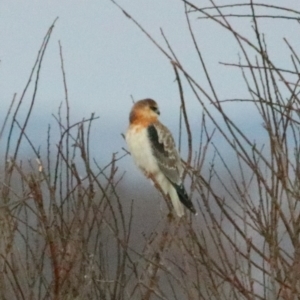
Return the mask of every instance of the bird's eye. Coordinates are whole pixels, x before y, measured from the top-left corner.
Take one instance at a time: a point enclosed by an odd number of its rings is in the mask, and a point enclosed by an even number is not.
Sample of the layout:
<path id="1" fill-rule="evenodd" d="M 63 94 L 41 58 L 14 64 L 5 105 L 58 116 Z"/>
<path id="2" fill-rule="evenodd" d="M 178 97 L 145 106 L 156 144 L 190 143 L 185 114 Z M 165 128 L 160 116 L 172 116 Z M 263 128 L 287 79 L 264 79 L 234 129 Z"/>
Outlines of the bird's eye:
<path id="1" fill-rule="evenodd" d="M 155 112 L 155 113 L 160 114 L 159 110 L 157 106 L 150 106 L 150 109 Z"/>

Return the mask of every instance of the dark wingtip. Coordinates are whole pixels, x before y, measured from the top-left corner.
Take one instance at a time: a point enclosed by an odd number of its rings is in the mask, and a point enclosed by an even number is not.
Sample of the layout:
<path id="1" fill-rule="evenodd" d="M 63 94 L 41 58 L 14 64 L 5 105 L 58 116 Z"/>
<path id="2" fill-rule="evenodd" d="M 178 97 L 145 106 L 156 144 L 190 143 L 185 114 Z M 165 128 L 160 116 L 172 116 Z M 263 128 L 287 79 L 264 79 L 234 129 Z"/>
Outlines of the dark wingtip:
<path id="1" fill-rule="evenodd" d="M 173 184 L 174 188 L 175 188 L 178 195 L 179 199 L 183 205 L 187 207 L 190 211 L 196 215 L 197 215 L 197 211 L 195 209 L 193 204 L 189 198 L 187 194 L 183 185 L 184 184 L 179 185 Z"/>

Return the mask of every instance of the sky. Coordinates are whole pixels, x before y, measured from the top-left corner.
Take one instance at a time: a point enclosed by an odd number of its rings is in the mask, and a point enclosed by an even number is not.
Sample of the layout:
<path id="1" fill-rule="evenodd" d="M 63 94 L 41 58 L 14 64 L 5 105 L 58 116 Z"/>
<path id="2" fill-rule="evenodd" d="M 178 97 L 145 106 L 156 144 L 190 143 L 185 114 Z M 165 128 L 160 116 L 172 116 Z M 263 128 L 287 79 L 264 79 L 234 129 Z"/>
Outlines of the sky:
<path id="1" fill-rule="evenodd" d="M 159 103 L 162 121 L 169 127 L 177 140 L 180 100 L 172 66 L 169 61 L 123 13 L 110 0 L 72 1 L 6 1 L 0 0 L 0 93 L 1 103 L 0 118 L 4 117 L 15 92 L 18 100 L 26 84 L 44 36 L 54 20 L 58 17 L 44 59 L 36 103 L 26 132 L 34 140 L 42 145 L 45 141 L 48 124 L 57 129 L 53 116 L 64 99 L 64 89 L 60 64 L 59 41 L 62 47 L 71 112 L 71 122 L 77 122 L 93 113 L 101 118 L 94 123 L 92 154 L 97 159 L 108 161 L 113 152 L 123 153 L 121 148 L 126 146 L 121 134 L 125 132 L 128 125 L 128 116 L 133 99 L 153 98 Z M 160 30 L 162 29 L 183 65 L 204 87 L 208 87 L 207 83 L 189 34 L 182 1 L 160 0 L 119 0 L 118 3 L 134 18 L 166 49 Z M 210 21 L 197 19 L 199 14 L 190 14 L 193 28 L 204 58 L 220 98 L 250 98 L 240 73 L 237 69 L 222 66 L 220 62 L 238 62 L 239 49 L 233 38 L 219 26 Z M 291 41 L 296 50 L 300 45 L 300 40 L 294 38 L 300 27 L 299 23 L 269 19 L 260 21 L 261 31 L 265 32 L 272 58 L 281 66 L 291 65 L 287 49 L 282 40 L 284 36 Z M 260 130 L 253 123 L 244 121 L 246 116 L 255 115 L 254 108 L 243 104 L 229 104 L 228 111 L 237 121 L 242 123 L 246 131 L 254 136 L 253 129 Z M 202 111 L 191 91 L 185 88 L 188 114 L 195 131 L 199 128 Z M 251 20 L 231 19 L 231 23 L 252 40 L 254 39 Z M 33 87 L 25 98 L 19 118 L 27 111 Z M 285 1 L 286 7 L 297 9 L 295 1 Z M 264 1 L 276 5 L 282 5 L 282 1 Z M 3 151 L 5 138 L 1 139 L 0 150 Z M 132 164 L 127 157 L 125 162 L 130 169 Z M 209 5 L 209 1 L 201 1 L 202 6 Z M 29 147 L 24 143 L 24 154 Z"/>

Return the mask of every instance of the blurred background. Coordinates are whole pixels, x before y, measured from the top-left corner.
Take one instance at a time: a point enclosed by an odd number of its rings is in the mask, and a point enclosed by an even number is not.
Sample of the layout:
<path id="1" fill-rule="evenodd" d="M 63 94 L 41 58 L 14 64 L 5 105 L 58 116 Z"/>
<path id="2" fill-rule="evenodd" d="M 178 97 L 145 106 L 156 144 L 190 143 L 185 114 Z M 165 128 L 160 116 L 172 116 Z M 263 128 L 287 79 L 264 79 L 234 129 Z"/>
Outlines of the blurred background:
<path id="1" fill-rule="evenodd" d="M 93 156 L 104 161 L 109 160 L 112 152 L 120 152 L 121 147 L 125 146 L 121 133 L 125 133 L 132 101 L 150 97 L 160 104 L 162 121 L 171 128 L 174 136 L 178 137 L 178 125 L 180 101 L 172 65 L 133 23 L 110 1 L 91 1 L 87 4 L 81 1 L 54 1 L 1 1 L 0 34 L 0 66 L 1 116 L 5 115 L 14 94 L 19 98 L 26 84 L 44 36 L 54 19 L 58 17 L 43 63 L 35 106 L 27 130 L 28 135 L 41 141 L 41 145 L 49 124 L 53 122 L 53 114 L 57 114 L 59 106 L 65 101 L 58 42 L 60 41 L 62 46 L 71 112 L 71 123 L 89 117 L 92 112 L 101 118 L 94 123 L 95 139 L 92 145 Z M 123 1 L 118 1 L 153 37 L 163 48 L 167 49 L 160 30 L 164 32 L 182 65 L 206 88 L 208 85 L 193 45 L 184 13 L 184 4 L 180 1 L 159 1 L 141 0 Z M 218 96 L 222 99 L 249 97 L 238 68 L 231 68 L 218 64 L 222 62 L 238 63 L 240 51 L 232 36 L 212 21 L 196 19 L 200 16 L 195 13 L 190 15 L 195 33 L 208 69 L 217 88 Z M 282 20 L 275 22 L 271 19 L 260 19 L 259 24 L 265 36 L 273 60 L 283 67 L 291 66 L 287 53 L 287 48 L 282 41 L 283 37 L 293 40 L 294 48 L 300 47 L 300 40 L 293 38 L 297 29 L 296 24 Z M 201 113 L 198 103 L 188 88 L 185 92 L 187 110 L 195 131 L 199 125 Z M 232 115 L 250 132 L 253 128 L 249 121 L 245 124 L 244 113 L 247 109 L 247 117 L 254 110 L 252 105 L 247 107 L 236 104 L 227 104 Z M 255 38 L 251 19 L 231 18 L 232 26 L 239 28 L 241 33 L 250 38 Z M 296 8 L 296 1 L 284 1 L 287 7 Z M 26 101 L 30 100 L 29 94 L 23 105 L 23 112 L 26 112 Z M 201 1 L 203 7 L 211 5 L 209 1 Z M 282 2 L 272 1 L 273 6 Z M 253 135 L 259 135 L 259 127 Z M 241 6 L 239 13 L 244 12 Z M 259 12 L 265 13 L 262 7 Z M 235 13 L 229 8 L 228 12 Z"/>
<path id="2" fill-rule="evenodd" d="M 1 1 L 0 34 L 0 89 L 1 101 L 0 118 L 3 120 L 15 93 L 17 102 L 22 95 L 46 32 L 53 22 L 57 18 L 43 61 L 35 103 L 26 130 L 28 136 L 42 154 L 46 154 L 48 125 L 51 125 L 53 152 L 58 140 L 59 129 L 54 117 L 58 115 L 59 108 L 63 117 L 66 113 L 65 96 L 61 66 L 59 42 L 61 43 L 70 109 L 70 124 L 89 118 L 93 113 L 100 118 L 93 122 L 90 146 L 91 155 L 102 167 L 111 161 L 112 153 L 124 154 L 122 147 L 127 147 L 122 135 L 126 130 L 128 123 L 128 115 L 134 99 L 153 98 L 158 102 L 161 112 L 161 121 L 170 128 L 178 146 L 179 132 L 180 98 L 173 68 L 170 62 L 120 9 L 113 2 L 92 0 L 87 4 L 81 1 Z M 208 91 L 209 86 L 192 41 L 185 15 L 183 1 L 133 0 L 129 2 L 121 0 L 117 2 L 168 52 L 161 30 L 167 38 L 181 64 Z M 238 68 L 225 66 L 219 63 L 238 63 L 242 52 L 237 43 L 230 33 L 211 20 L 201 20 L 198 13 L 189 13 L 193 29 L 219 99 L 249 99 L 248 90 Z M 295 48 L 300 48 L 300 40 L 294 38 L 295 30 L 299 24 L 281 19 L 276 22 L 271 18 L 258 19 L 261 32 L 264 34 L 272 60 L 280 67 L 287 69 L 292 66 L 287 47 L 283 42 L 283 37 L 292 40 Z M 255 141 L 258 145 L 265 142 L 266 134 L 256 110 L 252 103 L 242 102 L 227 102 L 223 107 L 228 114 L 247 135 L 250 140 Z M 130 197 L 137 198 L 145 192 L 153 194 L 153 188 L 134 165 L 129 155 L 118 162 L 120 174 L 127 172 L 121 183 L 122 186 L 133 186 L 135 190 L 126 189 Z M 193 144 L 196 149 L 200 141 L 200 129 L 202 114 L 202 109 L 187 83 L 183 82 L 186 107 L 193 134 Z M 253 21 L 249 18 L 234 18 L 230 19 L 232 27 L 239 29 L 240 33 L 254 40 Z M 17 118 L 21 125 L 27 114 L 35 83 L 31 82 L 23 101 Z M 235 155 L 224 141 L 223 136 L 216 136 L 214 143 L 221 148 L 229 163 Z M 24 160 L 35 158 L 29 144 L 23 139 L 21 155 Z M 184 129 L 180 154 L 185 160 L 187 155 L 187 141 Z M 236 11 L 229 7 L 226 12 L 230 13 L 249 14 L 249 8 L 241 6 Z M 6 148 L 7 126 L 0 143 L 0 149 L 2 153 Z M 285 2 L 286 7 L 296 8 L 297 4 L 291 0 Z M 201 1 L 201 7 L 210 6 L 210 1 Z M 265 7 L 259 7 L 259 13 L 269 12 Z M 213 154 L 208 153 L 207 162 L 209 162 Z M 207 126 L 211 129 L 215 127 L 208 121 Z M 17 140 L 12 138 L 12 150 Z M 280 1 L 272 1 L 272 5 L 280 4 Z M 19 130 L 15 130 L 13 137 L 17 136 Z M 215 117 L 220 120 L 220 115 L 216 113 Z"/>
<path id="3" fill-rule="evenodd" d="M 129 253 L 135 258 L 139 257 L 135 250 L 144 254 L 146 267 L 141 267 L 142 272 L 148 273 L 148 245 L 151 253 L 150 258 L 156 257 L 156 250 L 164 242 L 161 252 L 166 249 L 166 259 L 172 255 L 182 258 L 178 274 L 188 273 L 182 253 L 187 250 L 196 269 L 200 260 L 178 242 L 177 233 L 180 232 L 183 241 L 186 234 L 195 225 L 196 240 L 193 235 L 187 236 L 187 243 L 194 241 L 193 247 L 199 246 L 205 240 L 207 223 L 205 212 L 193 223 L 193 219 L 186 219 L 185 228 L 173 224 L 166 239 L 164 233 L 169 231 L 165 204 L 160 193 L 153 188 L 134 165 L 130 156 L 126 155 L 126 145 L 123 136 L 128 125 L 128 117 L 133 101 L 151 97 L 159 103 L 162 121 L 172 132 L 185 161 L 188 155 L 187 131 L 180 131 L 180 95 L 172 63 L 133 22 L 138 22 L 165 51 L 170 54 L 164 35 L 182 66 L 212 98 L 222 101 L 222 109 L 239 130 L 242 130 L 250 142 L 248 145 L 242 138 L 243 143 L 249 152 L 265 144 L 266 160 L 276 161 L 268 155 L 273 133 L 267 129 L 251 97 L 240 68 L 235 65 L 248 64 L 237 41 L 229 30 L 225 30 L 215 20 L 198 18 L 203 16 L 191 9 L 189 11 L 189 19 L 217 97 L 214 97 L 193 42 L 185 12 L 184 1 L 132 0 L 131 1 L 119 0 L 118 3 L 135 19 L 133 21 L 113 1 L 0 1 L 0 122 L 2 125 L 13 99 L 15 99 L 7 125 L 0 138 L 0 153 L 4 157 L 12 116 L 18 102 L 23 97 L 16 120 L 22 125 L 28 114 L 35 89 L 35 75 L 29 84 L 24 98 L 23 95 L 45 35 L 55 19 L 55 24 L 42 62 L 35 102 L 25 131 L 27 139 L 22 139 L 18 160 L 36 163 L 36 153 L 32 149 L 33 144 L 44 159 L 50 149 L 50 158 L 54 160 L 49 165 L 54 168 L 53 164 L 63 126 L 66 126 L 67 105 L 61 63 L 63 61 L 70 110 L 70 126 L 90 117 L 100 117 L 92 122 L 89 150 L 90 150 L 90 161 L 100 166 L 99 170 L 111 162 L 113 156 L 118 159 L 117 168 L 110 179 L 110 166 L 103 171 L 115 207 L 110 208 L 112 216 L 118 206 L 118 222 L 121 222 L 123 213 L 126 215 L 126 222 L 118 229 L 132 226 L 133 235 L 131 245 L 138 246 L 130 252 L 119 243 L 122 230 L 114 232 L 113 240 L 119 247 L 110 247 L 124 253 L 124 257 Z M 245 254 L 249 248 L 247 243 L 253 239 L 260 251 L 263 246 L 259 235 L 263 236 L 270 220 L 261 221 L 262 216 L 254 214 L 275 198 L 268 187 L 269 173 L 266 175 L 266 201 L 257 196 L 261 178 L 255 173 L 261 167 L 259 159 L 253 168 L 243 165 L 244 173 L 240 169 L 239 160 L 241 156 L 235 152 L 235 146 L 229 146 L 221 132 L 224 129 L 227 134 L 226 120 L 208 99 L 209 98 L 198 91 L 202 102 L 201 105 L 186 80 L 182 77 L 185 104 L 193 138 L 192 161 L 195 166 L 199 149 L 200 149 L 203 107 L 206 106 L 212 118 L 206 118 L 206 128 L 210 134 L 215 127 L 211 119 L 214 119 L 220 127 L 215 134 L 200 171 L 203 177 L 208 178 L 211 174 L 215 181 L 205 186 L 208 190 L 207 199 L 203 197 L 203 182 L 193 174 L 186 181 L 187 191 L 194 190 L 194 200 L 200 212 L 205 211 L 207 207 L 202 203 L 212 198 L 217 202 L 210 202 L 209 219 L 215 229 L 215 221 L 220 227 L 213 233 L 219 238 L 236 233 L 236 225 L 245 226 L 245 235 L 241 235 Z M 294 49 L 300 49 L 299 30 L 299 15 L 291 10 L 298 9 L 298 2 L 290 0 L 283 2 L 287 10 L 280 10 L 280 18 L 269 17 L 272 10 L 276 16 L 276 5 L 282 5 L 282 1 L 262 1 L 257 11 L 260 16 L 256 18 L 261 38 L 267 46 L 269 57 L 279 70 L 295 70 L 291 51 L 283 39 L 288 40 Z M 74 195 L 74 207 L 68 206 L 70 188 L 80 186 L 75 179 L 85 176 L 85 184 L 91 177 L 83 162 L 77 164 L 79 176 L 76 177 L 71 165 L 65 165 L 63 156 L 60 159 L 61 174 L 66 174 L 67 188 L 64 181 L 60 183 L 59 200 L 63 199 L 62 203 L 51 198 L 51 186 L 47 195 L 63 212 L 67 204 L 68 223 L 62 213 L 58 222 L 66 223 L 66 230 L 70 234 L 70 241 L 64 245 L 64 237 L 59 230 L 56 233 L 61 240 L 63 254 L 68 253 L 68 247 L 75 248 L 80 244 L 72 234 L 82 209 L 78 206 Z M 82 248 L 89 250 L 80 252 L 85 259 L 78 259 L 83 264 L 87 264 L 87 253 L 97 253 L 91 250 L 90 240 L 102 251 L 97 241 L 101 240 L 107 248 L 111 244 L 102 241 L 111 234 L 103 213 L 107 212 L 107 199 L 99 204 L 98 210 L 88 201 L 95 200 L 95 206 L 106 191 L 85 194 L 78 204 L 87 205 L 87 213 L 93 215 L 85 224 L 91 233 L 94 229 L 96 238 L 89 234 L 86 244 L 83 242 Z M 236 1 L 241 6 L 222 8 L 232 27 L 249 41 L 257 45 L 257 38 L 248 2 Z M 295 84 L 295 73 L 283 72 L 286 81 L 281 85 L 281 78 L 276 77 L 274 82 L 265 76 L 257 89 L 267 90 L 269 82 L 275 83 L 270 95 L 282 104 L 295 96 L 287 87 L 289 79 Z M 249 286 L 253 285 L 252 279 L 261 276 L 263 282 L 269 267 L 261 271 L 259 267 L 263 256 L 264 261 L 267 261 L 268 249 L 257 260 L 254 253 L 246 257 L 245 266 L 254 256 L 254 274 L 249 271 Z M 32 181 L 27 182 L 27 174 L 21 174 L 22 183 L 19 188 L 24 194 L 19 200 L 25 211 L 28 209 L 26 201 L 31 197 L 36 201 L 27 187 L 32 188 Z M 212 216 L 221 214 L 219 209 L 222 196 L 230 205 L 224 209 L 233 210 L 234 218 L 218 222 Z M 230 192 L 242 193 L 236 202 L 243 201 L 244 194 L 251 199 L 251 209 L 243 210 L 235 203 L 235 199 Z M 20 132 L 16 125 L 11 136 L 8 157 L 13 155 Z M 247 44 L 247 54 L 255 65 L 256 60 L 265 62 L 263 55 L 256 52 Z M 251 221 L 240 218 L 240 210 L 249 213 Z M 291 256 L 295 253 L 290 243 L 283 247 Z M 255 286 L 255 293 L 263 295 L 261 281 Z M 231 250 L 227 243 L 222 250 L 228 251 L 228 261 L 231 264 Z M 243 185 L 255 173 L 260 178 L 256 181 L 249 180 L 249 186 Z M 115 253 L 107 251 L 111 256 L 107 263 L 114 265 Z M 216 153 L 216 149 L 226 158 L 226 167 Z M 134 199 L 133 218 L 131 221 L 130 207 L 131 200 Z M 39 210 L 36 214 L 38 222 L 45 224 Z M 211 1 L 201 1 L 201 8 L 212 5 Z M 55 273 L 56 268 L 45 265 L 50 279 L 50 269 Z M 189 290 L 189 280 L 185 281 L 187 288 L 181 291 L 184 295 Z M 13 208 L 9 218 L 18 219 L 18 210 L 15 217 Z M 31 246 L 30 238 L 25 239 L 24 247 Z M 213 243 L 206 244 L 208 257 Z M 247 73 L 250 85 L 255 86 L 252 77 Z M 46 180 L 37 176 L 42 187 Z M 235 182 L 241 183 L 242 189 L 236 189 Z M 36 251 L 42 256 L 43 249 L 38 247 Z M 281 88 L 280 97 L 276 93 L 277 86 Z M 281 119 L 273 126 L 283 126 Z M 262 226 L 253 231 L 254 225 L 259 223 Z M 55 250 L 48 256 L 55 260 Z M 5 184 L 2 185 L 2 195 L 5 196 Z M 195 278 L 192 270 L 187 278 Z M 227 275 L 225 266 L 224 277 L 220 276 L 221 282 Z M 49 209 L 50 220 L 55 214 Z M 103 225 L 104 239 L 99 229 Z M 292 141 L 291 151 L 298 140 Z M 234 236 L 232 239 L 239 244 L 240 240 Z M 151 242 L 154 240 L 158 243 L 152 248 Z M 3 174 L 0 174 L 1 182 L 5 182 Z M 8 182 L 17 183 L 10 176 Z M 266 163 L 266 169 L 275 171 Z M 201 267 L 194 272 L 202 274 Z M 275 172 L 279 183 L 282 178 Z M 274 182 L 274 190 L 278 191 L 278 186 Z M 47 233 L 44 244 L 49 242 Z M 178 282 L 176 280 L 171 284 L 171 288 Z M 93 223 L 99 221 L 99 228 Z M 76 143 L 71 147 L 80 148 Z M 294 157 L 289 161 L 298 162 Z M 50 136 L 50 146 L 48 146 L 48 136 Z M 93 163 L 93 171 L 98 169 Z M 175 247 L 168 249 L 169 243 Z M 283 241 L 286 236 L 277 238 Z M 240 292 L 239 287 L 231 285 Z M 215 178 L 221 178 L 221 184 Z M 284 197 L 278 197 L 280 203 Z M 86 237 L 86 232 L 79 233 Z M 267 96 L 265 102 L 271 101 Z"/>

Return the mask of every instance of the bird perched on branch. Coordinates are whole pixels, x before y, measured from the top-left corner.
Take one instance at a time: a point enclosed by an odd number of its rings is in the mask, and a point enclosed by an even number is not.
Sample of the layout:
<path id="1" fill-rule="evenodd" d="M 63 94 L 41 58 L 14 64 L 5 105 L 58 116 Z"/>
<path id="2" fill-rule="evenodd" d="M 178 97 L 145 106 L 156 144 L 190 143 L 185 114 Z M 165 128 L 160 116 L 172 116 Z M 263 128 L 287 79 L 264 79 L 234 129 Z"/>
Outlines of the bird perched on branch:
<path id="1" fill-rule="evenodd" d="M 141 169 L 143 173 L 162 189 L 164 193 L 169 195 L 174 208 L 178 216 L 182 217 L 184 214 L 183 204 L 192 212 L 196 214 L 196 211 L 184 188 L 181 177 L 183 172 L 183 168 L 181 162 L 180 157 L 176 149 L 174 140 L 171 133 L 158 119 L 160 113 L 157 103 L 151 99 L 145 99 L 137 102 L 133 105 L 129 118 L 130 124 L 126 134 L 126 141 L 132 156 L 137 166 Z"/>

